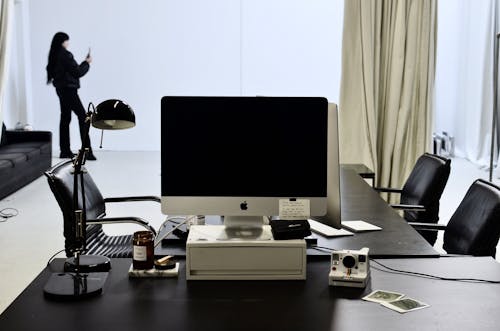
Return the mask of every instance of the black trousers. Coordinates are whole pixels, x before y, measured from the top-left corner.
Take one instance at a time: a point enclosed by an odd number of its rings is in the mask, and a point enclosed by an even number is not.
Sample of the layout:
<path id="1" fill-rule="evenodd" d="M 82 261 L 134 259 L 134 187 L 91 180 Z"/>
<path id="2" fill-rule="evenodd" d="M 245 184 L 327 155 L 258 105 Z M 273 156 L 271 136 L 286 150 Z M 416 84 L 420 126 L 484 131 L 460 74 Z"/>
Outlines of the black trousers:
<path id="1" fill-rule="evenodd" d="M 75 88 L 64 88 L 60 89 L 55 89 L 59 98 L 61 112 L 59 130 L 59 136 L 60 152 L 68 154 L 71 153 L 70 140 L 70 133 L 69 128 L 71 120 L 72 111 L 77 115 L 81 140 L 83 142 L 85 138 L 85 147 L 91 148 L 90 140 L 88 136 L 86 136 L 85 122 L 86 112 Z"/>

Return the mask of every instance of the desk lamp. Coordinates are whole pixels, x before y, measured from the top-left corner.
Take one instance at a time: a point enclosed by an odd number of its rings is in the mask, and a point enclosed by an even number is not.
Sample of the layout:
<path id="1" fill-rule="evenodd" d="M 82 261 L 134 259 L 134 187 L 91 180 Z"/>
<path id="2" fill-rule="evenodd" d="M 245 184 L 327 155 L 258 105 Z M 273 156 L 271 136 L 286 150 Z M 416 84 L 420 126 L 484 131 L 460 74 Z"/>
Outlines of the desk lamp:
<path id="1" fill-rule="evenodd" d="M 103 130 L 115 130 L 131 128 L 135 126 L 135 116 L 133 110 L 121 100 L 111 99 L 102 102 L 96 107 L 90 102 L 85 120 L 86 126 L 85 139 L 83 139 L 81 148 L 73 161 L 74 172 L 73 195 L 73 219 L 76 231 L 76 245 L 72 252 L 74 256 L 65 261 L 65 273 L 53 273 L 44 287 L 44 292 L 46 296 L 58 299 L 77 299 L 87 297 L 101 293 L 110 268 L 110 261 L 107 257 L 95 255 L 82 255 L 86 250 L 86 207 L 83 175 L 86 170 L 81 168 L 85 163 L 85 156 L 90 147 L 85 145 L 89 134 L 90 126 Z M 78 206 L 79 192 L 81 192 L 82 208 Z"/>

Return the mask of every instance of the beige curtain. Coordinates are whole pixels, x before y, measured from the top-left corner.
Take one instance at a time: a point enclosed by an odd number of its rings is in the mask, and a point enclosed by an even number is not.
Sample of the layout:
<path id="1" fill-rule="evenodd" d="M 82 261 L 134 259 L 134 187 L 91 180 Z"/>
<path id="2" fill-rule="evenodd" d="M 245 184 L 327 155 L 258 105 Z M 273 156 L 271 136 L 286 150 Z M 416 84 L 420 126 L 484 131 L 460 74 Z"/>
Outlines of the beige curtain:
<path id="1" fill-rule="evenodd" d="M 372 168 L 377 174 L 377 184 L 381 186 L 401 187 L 419 155 L 430 150 L 432 139 L 432 113 L 435 63 L 436 25 L 436 0 L 346 0 L 344 10 L 344 24 L 342 58 L 342 73 L 339 105 L 340 149 L 340 160 L 344 163 L 363 163 Z"/>
<path id="2" fill-rule="evenodd" d="M 14 0 L 0 0 L 0 126 L 3 121 L 3 102 L 6 88 L 8 72 L 8 46 L 10 23 L 10 19 L 12 15 L 13 3 Z"/>

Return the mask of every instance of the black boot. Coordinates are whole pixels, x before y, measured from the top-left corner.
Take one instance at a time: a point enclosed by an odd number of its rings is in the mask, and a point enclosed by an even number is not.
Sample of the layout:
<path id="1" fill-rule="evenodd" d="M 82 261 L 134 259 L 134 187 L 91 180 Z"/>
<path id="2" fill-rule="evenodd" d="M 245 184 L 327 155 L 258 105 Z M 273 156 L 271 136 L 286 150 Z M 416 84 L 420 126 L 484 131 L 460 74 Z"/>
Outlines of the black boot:
<path id="1" fill-rule="evenodd" d="M 92 150 L 91 150 L 89 151 L 88 151 L 86 156 L 86 160 L 93 161 L 97 160 L 96 156 L 94 155 Z"/>
<path id="2" fill-rule="evenodd" d="M 70 151 L 68 152 L 61 152 L 59 158 L 69 158 L 71 159 L 76 155 Z"/>

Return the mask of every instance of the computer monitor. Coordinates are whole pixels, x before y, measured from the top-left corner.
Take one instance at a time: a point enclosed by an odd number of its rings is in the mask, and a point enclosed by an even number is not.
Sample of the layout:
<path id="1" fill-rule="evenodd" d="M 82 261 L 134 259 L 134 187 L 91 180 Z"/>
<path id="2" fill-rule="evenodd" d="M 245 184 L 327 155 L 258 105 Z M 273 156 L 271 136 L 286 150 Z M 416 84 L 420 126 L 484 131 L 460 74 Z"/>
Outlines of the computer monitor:
<path id="1" fill-rule="evenodd" d="M 327 196 L 328 104 L 326 98 L 314 97 L 198 97 L 166 96 L 161 99 L 161 201 L 162 213 L 170 215 L 223 215 L 226 227 L 261 227 L 263 216 L 280 216 L 280 207 L 286 206 L 288 201 L 308 202 L 310 216 L 325 215 Z"/>
<path id="2" fill-rule="evenodd" d="M 340 186 L 339 148 L 338 125 L 338 109 L 337 105 L 333 103 L 328 103 L 328 135 L 327 178 L 327 213 L 323 216 L 314 216 L 312 219 L 338 229 L 341 229 L 341 209 Z"/>

